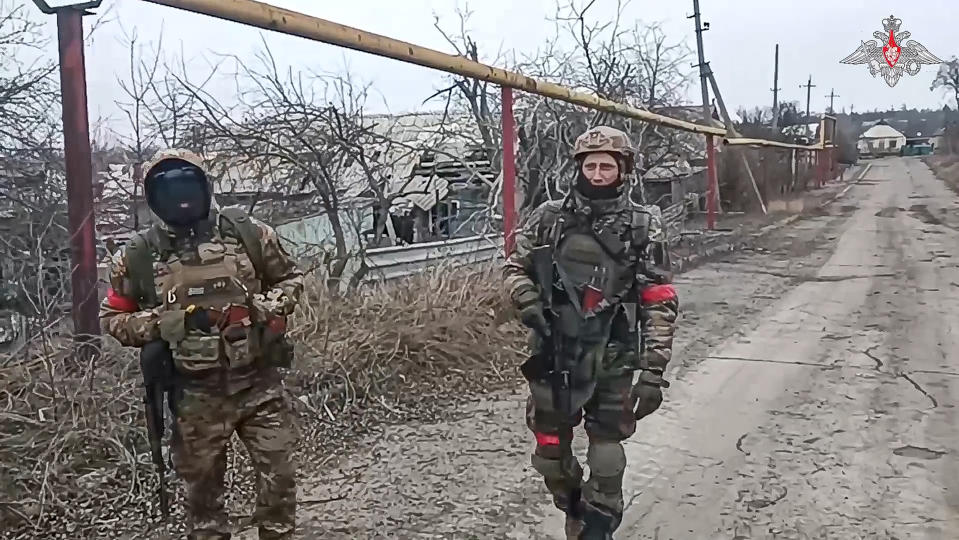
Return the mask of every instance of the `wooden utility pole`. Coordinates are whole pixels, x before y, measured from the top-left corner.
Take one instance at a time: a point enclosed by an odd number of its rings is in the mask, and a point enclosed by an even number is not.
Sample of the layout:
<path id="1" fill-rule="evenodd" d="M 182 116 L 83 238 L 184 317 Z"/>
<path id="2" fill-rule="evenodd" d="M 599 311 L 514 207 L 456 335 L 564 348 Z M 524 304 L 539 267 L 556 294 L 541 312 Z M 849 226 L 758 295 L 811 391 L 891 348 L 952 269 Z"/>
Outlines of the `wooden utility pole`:
<path id="1" fill-rule="evenodd" d="M 831 89 L 831 93 L 825 97 L 830 97 L 829 114 L 834 114 L 834 98 L 839 97 L 841 96 L 837 94 L 835 94 L 834 89 Z"/>
<path id="2" fill-rule="evenodd" d="M 816 87 L 811 82 L 811 74 L 808 81 L 806 85 L 800 85 L 800 88 L 807 88 L 807 96 L 806 117 L 806 122 L 808 123 L 810 112 L 811 88 Z"/>
<path id="3" fill-rule="evenodd" d="M 720 111 L 728 131 L 738 138 L 740 136 L 733 123 L 726 107 L 714 75 L 710 69 L 708 76 L 710 82 L 718 103 Z M 759 201 L 763 214 L 767 215 L 767 209 L 760 192 L 754 174 L 744 151 L 740 151 L 740 156 L 758 201 Z"/>
<path id="4" fill-rule="evenodd" d="M 778 87 L 779 65 L 779 44 L 776 44 L 775 48 L 774 67 L 774 82 L 772 90 L 773 94 L 773 106 L 772 110 L 773 112 L 772 127 L 774 128 L 778 127 L 779 114 L 778 91 L 781 89 Z"/>
<path id="5" fill-rule="evenodd" d="M 695 19 L 698 57 L 701 82 L 702 102 L 704 121 L 706 125 L 712 125 L 712 117 L 710 105 L 708 85 L 709 67 L 705 60 L 702 33 L 708 29 L 709 23 L 702 24 L 699 6 L 699 0 L 693 0 L 694 14 L 689 17 Z M 718 182 L 713 135 L 706 134 L 707 181 L 707 228 L 711 230 L 715 229 L 718 206 Z"/>

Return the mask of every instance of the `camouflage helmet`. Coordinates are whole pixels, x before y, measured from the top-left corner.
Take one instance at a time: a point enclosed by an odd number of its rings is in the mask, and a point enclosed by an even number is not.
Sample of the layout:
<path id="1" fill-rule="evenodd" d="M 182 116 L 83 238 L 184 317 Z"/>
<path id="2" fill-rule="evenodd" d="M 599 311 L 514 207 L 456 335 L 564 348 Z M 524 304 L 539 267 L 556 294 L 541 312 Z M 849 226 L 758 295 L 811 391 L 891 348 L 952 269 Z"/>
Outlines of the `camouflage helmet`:
<path id="1" fill-rule="evenodd" d="M 620 130 L 607 126 L 597 126 L 589 129 L 577 138 L 574 145 L 573 156 L 577 158 L 588 153 L 599 152 L 606 152 L 620 155 L 627 160 L 627 168 L 631 168 L 634 153 L 627 134 Z"/>
<path id="2" fill-rule="evenodd" d="M 184 149 L 166 149 L 158 151 L 143 167 L 143 187 L 147 204 L 155 216 L 168 225 L 179 227 L 192 226 L 207 218 L 211 217 L 216 207 L 213 195 L 213 182 L 204 170 L 204 160 L 195 153 Z"/>
<path id="3" fill-rule="evenodd" d="M 182 160 L 203 170 L 204 166 L 204 162 L 202 158 L 193 152 L 185 149 L 165 149 L 157 152 L 143 165 L 144 177 L 146 177 L 150 170 L 164 161 L 174 159 Z"/>

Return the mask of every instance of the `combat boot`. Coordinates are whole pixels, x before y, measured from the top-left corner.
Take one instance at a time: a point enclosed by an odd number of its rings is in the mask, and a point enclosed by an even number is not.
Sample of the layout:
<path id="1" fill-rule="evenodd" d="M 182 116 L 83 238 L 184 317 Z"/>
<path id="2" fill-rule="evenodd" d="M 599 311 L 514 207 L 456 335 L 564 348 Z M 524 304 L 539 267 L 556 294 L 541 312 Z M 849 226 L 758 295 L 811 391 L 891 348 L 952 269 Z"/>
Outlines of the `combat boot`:
<path id="1" fill-rule="evenodd" d="M 591 505 L 587 505 L 583 520 L 584 526 L 577 540 L 613 540 L 612 534 L 618 525 L 618 519 L 611 515 L 602 511 Z"/>
<path id="2" fill-rule="evenodd" d="M 566 518 L 565 528 L 566 540 L 579 540 L 584 527 L 584 523 L 582 519 L 577 518 L 567 515 Z"/>
<path id="3" fill-rule="evenodd" d="M 195 530 L 187 535 L 187 540 L 231 540 L 233 534 L 229 533 L 223 533 L 207 530 Z"/>

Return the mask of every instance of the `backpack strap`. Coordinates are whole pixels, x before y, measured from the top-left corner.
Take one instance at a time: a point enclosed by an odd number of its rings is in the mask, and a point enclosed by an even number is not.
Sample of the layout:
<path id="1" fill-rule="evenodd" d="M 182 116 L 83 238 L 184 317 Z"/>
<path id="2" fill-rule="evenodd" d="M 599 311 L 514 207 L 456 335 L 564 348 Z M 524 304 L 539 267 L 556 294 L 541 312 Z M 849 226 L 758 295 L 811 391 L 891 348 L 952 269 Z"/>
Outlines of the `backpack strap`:
<path id="1" fill-rule="evenodd" d="M 632 211 L 630 227 L 631 233 L 631 243 L 637 247 L 643 247 L 648 243 L 652 216 L 649 212 L 635 207 Z"/>
<path id="2" fill-rule="evenodd" d="M 149 238 L 151 231 L 136 232 L 130 239 L 125 250 L 128 277 L 131 281 L 133 296 L 141 309 L 148 309 L 159 305 L 156 293 L 156 288 L 154 280 L 154 248 Z"/>
<path id="3" fill-rule="evenodd" d="M 559 219 L 562 217 L 565 201 L 548 201 L 543 204 L 543 213 L 537 233 L 538 237 L 550 245 L 555 250 L 559 241 L 570 226 L 568 219 Z"/>
<path id="4" fill-rule="evenodd" d="M 253 223 L 245 211 L 237 207 L 228 207 L 219 210 L 219 217 L 230 227 L 221 227 L 221 231 L 238 239 L 242 244 L 253 265 L 256 278 L 265 286 L 265 266 L 259 228 Z"/>

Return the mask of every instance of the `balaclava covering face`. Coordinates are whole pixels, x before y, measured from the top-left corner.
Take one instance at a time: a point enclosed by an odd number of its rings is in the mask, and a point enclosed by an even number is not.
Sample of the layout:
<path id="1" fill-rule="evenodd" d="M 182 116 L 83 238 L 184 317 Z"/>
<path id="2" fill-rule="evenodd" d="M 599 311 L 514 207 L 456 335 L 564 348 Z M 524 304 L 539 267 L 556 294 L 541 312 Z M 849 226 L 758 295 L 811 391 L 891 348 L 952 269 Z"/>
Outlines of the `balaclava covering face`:
<path id="1" fill-rule="evenodd" d="M 622 157 L 612 153 L 609 153 L 617 162 L 619 169 L 619 174 L 615 183 L 605 186 L 596 186 L 591 183 L 583 171 L 583 163 L 586 156 L 581 156 L 577 158 L 577 177 L 575 185 L 575 189 L 586 198 L 592 200 L 605 200 L 616 199 L 622 195 L 624 187 L 624 181 L 625 161 Z"/>
<path id="2" fill-rule="evenodd" d="M 148 171 L 145 183 L 145 189 L 148 204 L 155 214 L 169 226 L 179 229 L 192 227 L 209 217 L 212 197 L 206 175 L 199 167 L 184 160 L 171 158 L 158 163 Z"/>

